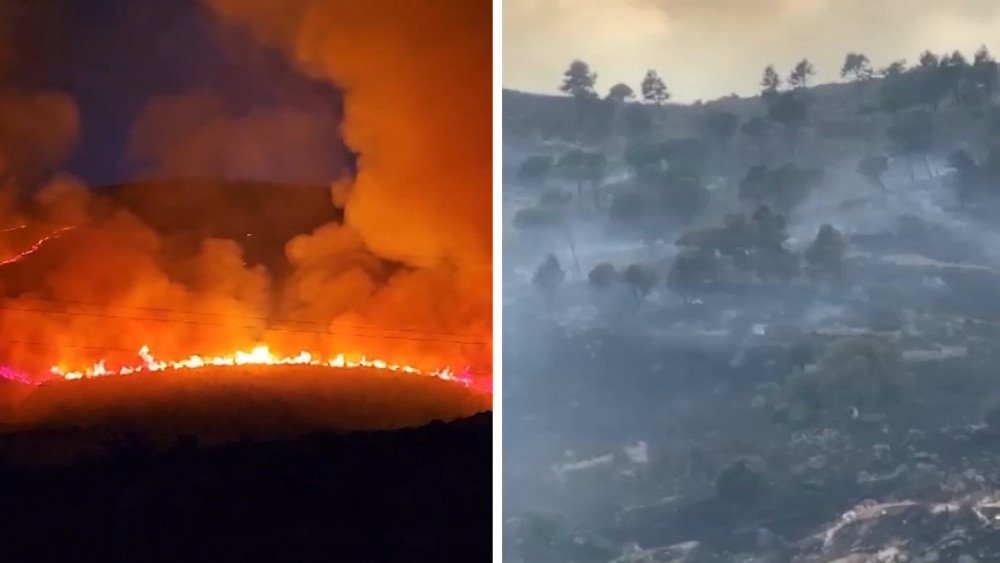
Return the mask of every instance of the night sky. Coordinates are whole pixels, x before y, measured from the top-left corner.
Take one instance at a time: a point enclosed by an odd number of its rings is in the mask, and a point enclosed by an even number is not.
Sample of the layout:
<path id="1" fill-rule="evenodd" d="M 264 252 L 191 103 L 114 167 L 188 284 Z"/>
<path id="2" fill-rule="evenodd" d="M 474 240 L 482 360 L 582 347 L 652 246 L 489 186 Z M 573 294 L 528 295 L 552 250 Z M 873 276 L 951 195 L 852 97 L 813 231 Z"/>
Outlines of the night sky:
<path id="1" fill-rule="evenodd" d="M 145 107 L 159 97 L 183 95 L 188 92 L 210 92 L 227 119 L 239 119 L 249 114 L 289 108 L 339 124 L 341 108 L 340 95 L 328 81 L 313 80 L 298 72 L 283 55 L 256 44 L 246 30 L 221 22 L 215 14 L 196 0 L 0 0 L 0 13 L 8 22 L 6 42 L 15 48 L 13 67 L 5 78 L 5 86 L 19 90 L 56 89 L 73 96 L 82 122 L 79 142 L 67 168 L 90 185 L 113 184 L 149 174 L 127 158 L 130 134 L 134 123 Z M 334 127 L 330 138 L 295 141 L 325 145 L 308 147 L 305 151 L 324 162 L 302 174 L 284 178 L 255 167 L 241 179 L 261 180 L 328 181 L 344 170 L 345 152 Z"/>

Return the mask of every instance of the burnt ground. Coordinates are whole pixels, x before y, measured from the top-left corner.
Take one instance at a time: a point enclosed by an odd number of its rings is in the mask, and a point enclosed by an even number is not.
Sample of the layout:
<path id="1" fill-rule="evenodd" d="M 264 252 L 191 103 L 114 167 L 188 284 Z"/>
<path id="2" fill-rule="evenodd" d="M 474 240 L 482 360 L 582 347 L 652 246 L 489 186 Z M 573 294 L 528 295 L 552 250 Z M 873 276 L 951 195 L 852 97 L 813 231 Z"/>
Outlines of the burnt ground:
<path id="1" fill-rule="evenodd" d="M 167 452 L 150 449 L 140 435 L 120 435 L 110 456 L 61 467 L 31 468 L 0 464 L 0 552 L 4 561 L 415 561 L 485 561 L 491 556 L 491 414 L 484 413 L 449 423 L 435 422 L 419 428 L 350 434 L 320 433 L 273 441 L 246 440 L 215 447 L 204 446 L 193 436 L 183 436 Z"/>
<path id="2" fill-rule="evenodd" d="M 899 282 L 907 291 L 904 326 L 893 337 L 904 353 L 899 396 L 852 411 L 848 402 L 797 420 L 795 414 L 773 408 L 768 394 L 796 371 L 796 342 L 814 338 L 820 349 L 843 336 L 826 333 L 824 326 L 873 330 L 868 308 L 847 294 L 829 299 L 838 309 L 837 320 L 801 326 L 791 290 L 775 297 L 760 293 L 740 311 L 747 318 L 715 333 L 715 318 L 733 305 L 719 298 L 702 305 L 651 306 L 637 319 L 622 321 L 566 319 L 577 300 L 572 287 L 565 288 L 564 301 L 536 314 L 509 304 L 506 324 L 523 323 L 505 333 L 505 446 L 504 459 L 505 560 L 527 563 L 556 561 L 595 562 L 711 561 L 726 562 L 913 561 L 1000 561 L 1000 529 L 995 518 L 1000 503 L 1000 419 L 996 418 L 1000 387 L 996 375 L 1000 335 L 990 306 L 998 301 L 980 282 L 978 272 L 945 274 L 948 290 L 932 296 L 908 279 Z M 877 272 L 883 281 L 903 274 L 892 266 Z M 963 352 L 949 356 L 950 346 Z M 906 310 L 919 302 L 921 311 Z"/>

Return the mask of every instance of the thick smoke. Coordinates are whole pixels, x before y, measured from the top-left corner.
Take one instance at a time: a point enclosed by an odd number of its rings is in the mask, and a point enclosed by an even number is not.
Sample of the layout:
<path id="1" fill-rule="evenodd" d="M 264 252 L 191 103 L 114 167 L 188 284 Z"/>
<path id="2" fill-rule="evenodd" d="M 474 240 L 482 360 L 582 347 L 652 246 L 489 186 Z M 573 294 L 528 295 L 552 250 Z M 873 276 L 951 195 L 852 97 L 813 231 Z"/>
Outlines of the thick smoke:
<path id="1" fill-rule="evenodd" d="M 380 1 L 364 3 L 306 1 L 283 3 L 279 15 L 270 2 L 231 2 L 216 0 L 213 5 L 295 56 L 305 70 L 327 77 L 346 91 L 344 133 L 347 144 L 359 154 L 359 170 L 347 208 L 348 224 L 363 234 L 366 244 L 378 254 L 425 266 L 444 260 L 463 261 L 487 260 L 490 254 L 491 96 L 489 4 L 484 2 L 459 3 L 445 11 L 423 4 Z"/>
<path id="2" fill-rule="evenodd" d="M 293 237 L 283 250 L 290 272 L 275 272 L 246 258 L 254 236 L 282 229 L 309 204 L 288 200 L 288 208 L 252 210 L 261 220 L 241 240 L 191 229 L 189 224 L 234 225 L 240 202 L 209 195 L 188 206 L 198 219 L 173 228 L 165 199 L 163 212 L 141 215 L 122 193 L 100 194 L 71 178 L 53 174 L 67 158 L 79 133 L 75 109 L 69 97 L 45 92 L 0 94 L 0 118 L 7 115 L 6 99 L 14 100 L 8 120 L 0 119 L 0 156 L 7 184 L 0 196 L 0 264 L 49 236 L 42 249 L 29 258 L 0 266 L 0 360 L 34 375 L 55 364 L 78 369 L 103 358 L 112 366 L 134 360 L 141 344 L 163 359 L 227 353 L 265 343 L 278 353 L 366 354 L 425 367 L 487 365 L 491 356 L 490 67 L 490 11 L 488 3 L 464 2 L 445 13 L 428 6 L 400 6 L 395 2 L 288 2 L 272 13 L 275 3 L 213 2 L 213 7 L 235 25 L 245 25 L 264 43 L 277 48 L 308 73 L 328 80 L 345 92 L 344 114 L 289 107 L 258 111 L 235 111 L 212 88 L 157 98 L 142 111 L 133 126 L 129 154 L 132 166 L 150 177 L 273 179 L 294 183 L 321 177 L 338 177 L 343 169 L 344 144 L 359 155 L 354 181 L 336 181 L 329 198 L 345 211 L 342 223 L 331 207 L 327 224 Z M 201 191 L 176 192 L 172 200 L 203 198 Z M 163 191 L 144 196 L 151 202 L 163 197 Z"/>
<path id="3" fill-rule="evenodd" d="M 298 183 L 315 182 L 317 178 L 333 178 L 341 174 L 343 149 L 338 128 L 338 117 L 330 111 L 314 108 L 304 109 L 292 106 L 254 110 L 241 115 L 233 115 L 220 94 L 206 90 L 155 99 L 145 107 L 133 126 L 129 147 L 129 165 L 146 176 L 160 178 L 218 178 L 268 180 Z"/>
<path id="4" fill-rule="evenodd" d="M 91 195 L 82 185 L 70 179 L 57 178 L 42 189 L 23 216 L 25 228 L 3 237 L 16 243 L 16 250 L 30 248 L 28 242 L 71 228 L 45 243 L 46 247 L 30 260 L 5 266 L 9 295 L 0 314 L 1 351 L 5 362 L 36 375 L 57 362 L 65 369 L 90 365 L 102 357 L 113 364 L 129 360 L 144 343 L 163 356 L 217 353 L 253 342 L 253 330 L 246 328 L 247 319 L 265 314 L 270 279 L 261 267 L 245 267 L 238 244 L 222 239 L 204 239 L 194 254 L 167 263 L 166 240 L 132 214 Z M 210 322 L 187 322 L 206 319 L 176 314 L 162 315 L 157 309 L 167 306 L 173 311 L 200 311 L 213 313 Z"/>
<path id="5" fill-rule="evenodd" d="M 79 136 L 79 120 L 76 106 L 71 98 L 58 92 L 23 92 L 0 87 L 0 175 L 0 179 L 24 184 L 39 181 L 65 161 Z"/>
<path id="6" fill-rule="evenodd" d="M 211 0 L 211 4 L 224 16 L 249 27 L 260 39 L 285 51 L 309 73 L 329 79 L 345 91 L 345 116 L 342 128 L 347 145 L 358 154 L 358 172 L 346 202 L 346 226 L 358 233 L 365 246 L 378 255 L 405 263 L 409 268 L 375 290 L 358 316 L 378 325 L 399 323 L 428 330 L 488 336 L 491 322 L 491 127 L 491 57 L 490 6 L 488 2 L 458 2 L 440 6 L 383 0 L 361 3 L 302 0 L 277 4 L 266 1 Z M 299 303 L 323 304 L 331 297 L 328 285 L 307 282 L 338 275 L 346 269 L 341 260 L 331 258 L 329 248 L 342 248 L 345 235 L 336 228 L 324 228 L 293 244 Z"/>

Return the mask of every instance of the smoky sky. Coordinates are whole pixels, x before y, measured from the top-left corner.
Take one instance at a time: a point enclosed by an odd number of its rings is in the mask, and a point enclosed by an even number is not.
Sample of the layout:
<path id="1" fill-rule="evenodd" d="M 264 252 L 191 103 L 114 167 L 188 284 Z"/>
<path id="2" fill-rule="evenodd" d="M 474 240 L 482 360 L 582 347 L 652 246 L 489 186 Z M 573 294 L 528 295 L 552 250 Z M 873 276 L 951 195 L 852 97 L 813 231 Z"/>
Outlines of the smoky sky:
<path id="1" fill-rule="evenodd" d="M 0 29 L 8 52 L 1 54 L 3 88 L 19 90 L 56 90 L 72 96 L 80 116 L 80 136 L 66 168 L 91 185 L 119 183 L 145 176 L 184 175 L 188 170 L 155 169 L 129 158 L 136 122 L 152 107 L 163 109 L 164 100 L 171 101 L 172 119 L 184 118 L 183 110 L 193 97 L 210 98 L 215 118 L 229 120 L 215 128 L 238 140 L 242 151 L 266 162 L 270 153 L 281 152 L 282 145 L 316 145 L 291 147 L 299 156 L 295 166 L 228 166 L 217 169 L 194 165 L 189 174 L 222 174 L 241 180 L 327 182 L 349 171 L 353 160 L 336 132 L 342 109 L 341 93 L 329 81 L 312 79 L 299 72 L 286 57 L 254 40 L 244 28 L 221 21 L 215 12 L 199 0 L 0 0 L 0 15 L 5 21 Z M 288 115 L 287 123 L 313 122 L 333 125 L 321 135 L 284 140 L 281 135 L 294 135 L 287 126 L 267 129 Z M 203 143 L 230 143 L 234 140 L 223 136 L 193 135 Z M 302 157 L 317 161 L 299 166 Z M 208 119 L 203 114 L 190 119 Z"/>
<path id="2" fill-rule="evenodd" d="M 901 58 L 914 63 L 925 48 L 940 53 L 961 50 L 969 56 L 983 44 L 1000 52 L 1000 3 L 993 0 L 954 0 L 947 2 L 922 0 L 699 0 L 507 0 L 503 6 L 503 85 L 508 88 L 555 94 L 563 71 L 574 57 L 587 61 L 598 75 L 598 89 L 603 95 L 616 82 L 625 82 L 636 90 L 646 69 L 656 69 L 663 76 L 676 101 L 708 100 L 731 94 L 750 95 L 757 93 L 761 70 L 773 63 L 783 76 L 804 56 L 815 63 L 819 82 L 836 81 L 845 54 L 850 51 L 866 52 L 877 69 Z"/>

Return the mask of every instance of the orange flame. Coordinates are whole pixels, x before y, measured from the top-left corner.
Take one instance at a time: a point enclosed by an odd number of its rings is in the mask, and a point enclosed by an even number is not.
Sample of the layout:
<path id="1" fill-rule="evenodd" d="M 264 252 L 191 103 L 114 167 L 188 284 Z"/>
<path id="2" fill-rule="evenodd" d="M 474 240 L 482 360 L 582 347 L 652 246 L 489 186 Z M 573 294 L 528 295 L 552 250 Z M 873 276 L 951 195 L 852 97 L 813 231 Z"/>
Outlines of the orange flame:
<path id="1" fill-rule="evenodd" d="M 6 258 L 0 258 L 0 266 L 7 265 L 18 261 L 38 251 L 46 243 L 59 237 L 65 232 L 75 228 L 71 226 L 67 226 L 59 229 L 37 240 L 25 250 Z M 18 226 L 0 232 L 10 232 L 23 229 L 27 226 Z"/>
<path id="2" fill-rule="evenodd" d="M 193 355 L 185 359 L 174 361 L 157 360 L 150 352 L 148 346 L 143 345 L 137 353 L 142 361 L 142 365 L 124 366 L 114 369 L 108 368 L 102 359 L 89 368 L 81 370 L 67 370 L 59 366 L 52 366 L 50 372 L 55 376 L 69 380 L 116 375 L 127 375 L 143 372 L 155 372 L 171 370 L 194 369 L 211 366 L 280 365 L 308 365 L 338 368 L 365 368 L 419 375 L 426 375 L 468 386 L 472 383 L 469 378 L 457 375 L 447 368 L 429 371 L 425 371 L 410 365 L 392 363 L 379 359 L 372 359 L 362 356 L 356 360 L 348 360 L 344 354 L 338 354 L 330 358 L 322 359 L 304 351 L 294 356 L 279 356 L 272 353 L 267 345 L 258 345 L 248 352 L 239 350 L 229 355 L 217 356 L 205 356 Z"/>

